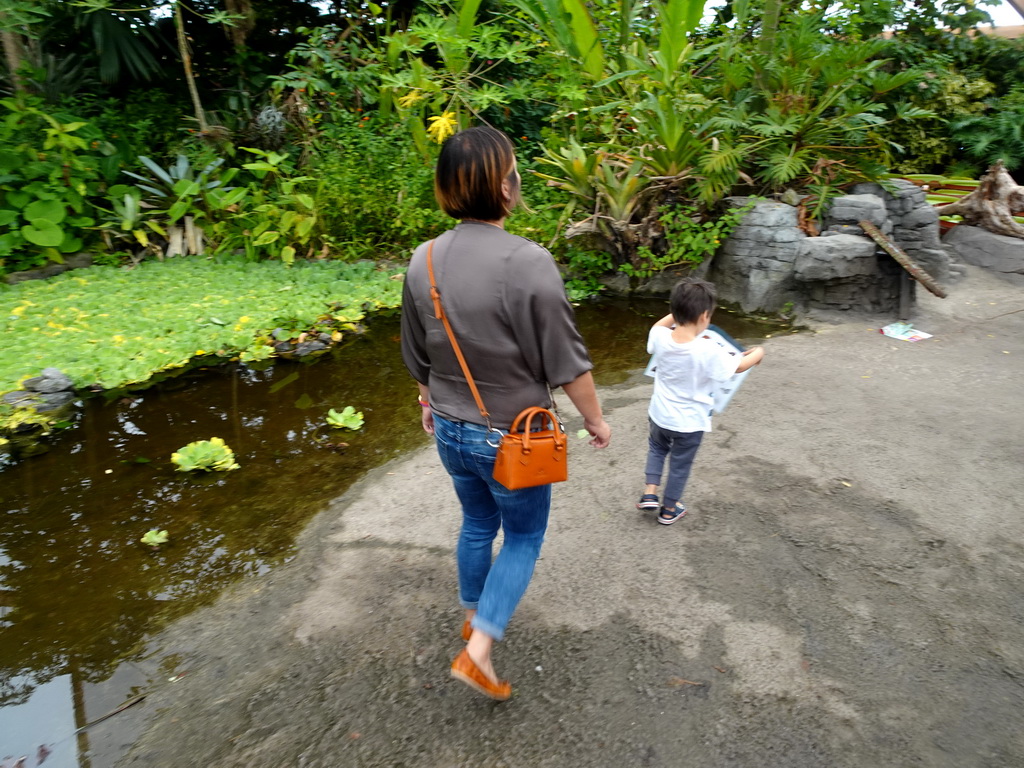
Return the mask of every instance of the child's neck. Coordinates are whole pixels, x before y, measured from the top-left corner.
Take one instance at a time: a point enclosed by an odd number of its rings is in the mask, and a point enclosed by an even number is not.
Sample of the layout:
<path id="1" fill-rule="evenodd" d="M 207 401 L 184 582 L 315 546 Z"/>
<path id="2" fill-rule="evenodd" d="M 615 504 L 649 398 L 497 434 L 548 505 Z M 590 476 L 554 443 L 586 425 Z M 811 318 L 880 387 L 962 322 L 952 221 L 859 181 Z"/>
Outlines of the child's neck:
<path id="1" fill-rule="evenodd" d="M 677 343 L 687 343 L 693 341 L 703 332 L 704 328 L 699 322 L 685 324 L 677 324 L 672 331 L 672 339 Z"/>

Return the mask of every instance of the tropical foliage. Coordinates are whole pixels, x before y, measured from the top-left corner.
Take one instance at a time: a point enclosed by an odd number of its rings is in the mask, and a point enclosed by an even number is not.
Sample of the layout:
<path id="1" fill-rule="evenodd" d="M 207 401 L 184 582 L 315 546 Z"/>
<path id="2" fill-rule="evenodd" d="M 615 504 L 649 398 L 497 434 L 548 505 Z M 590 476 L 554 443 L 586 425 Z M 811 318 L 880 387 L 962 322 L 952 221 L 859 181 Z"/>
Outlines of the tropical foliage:
<path id="1" fill-rule="evenodd" d="M 510 229 L 548 245 L 566 267 L 573 297 L 598 291 L 603 272 L 650 275 L 670 264 L 695 264 L 710 255 L 728 228 L 728 196 L 796 194 L 815 212 L 851 182 L 898 173 L 976 172 L 998 157 L 1012 168 L 1021 162 L 1023 43 L 967 33 L 988 17 L 972 0 L 916 3 L 844 1 L 797 10 L 774 0 L 732 0 L 718 8 L 701 0 L 492 0 L 404 0 L 374 4 L 288 0 L 0 0 L 0 23 L 9 95 L 0 102 L 0 272 L 10 272 L 58 262 L 83 249 L 100 264 L 138 267 L 109 287 L 120 305 L 148 296 L 151 261 L 183 257 L 206 259 L 184 285 L 232 283 L 249 262 L 293 263 L 397 258 L 450 224 L 433 202 L 432 167 L 441 140 L 466 125 L 488 123 L 508 132 L 517 145 L 528 208 L 510 219 Z M 174 289 L 166 307 L 136 313 L 138 324 L 163 319 L 176 340 L 130 351 L 115 339 L 158 338 L 124 325 L 90 336 L 95 353 L 68 361 L 80 383 L 107 387 L 138 381 L 212 351 L 253 361 L 272 354 L 258 336 L 292 313 L 280 294 L 258 296 L 239 286 L 229 304 L 238 311 L 215 330 L 180 316 Z M 39 317 L 25 304 L 15 332 L 37 334 L 47 365 L 63 359 L 45 333 L 71 334 L 67 306 L 88 312 L 90 324 L 113 308 L 66 303 L 54 316 Z M 328 298 L 319 296 L 296 323 L 301 330 L 317 320 Z M 260 332 L 225 332 L 246 316 Z"/>

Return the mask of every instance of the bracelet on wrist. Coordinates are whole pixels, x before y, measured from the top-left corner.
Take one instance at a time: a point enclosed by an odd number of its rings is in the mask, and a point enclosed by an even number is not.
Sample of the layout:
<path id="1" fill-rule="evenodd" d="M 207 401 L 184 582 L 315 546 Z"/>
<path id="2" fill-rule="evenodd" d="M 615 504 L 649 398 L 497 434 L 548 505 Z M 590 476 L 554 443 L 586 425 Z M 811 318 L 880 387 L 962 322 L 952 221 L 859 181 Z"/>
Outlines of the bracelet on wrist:
<path id="1" fill-rule="evenodd" d="M 417 399 L 419 405 L 424 408 L 429 408 L 430 406 L 429 402 L 423 399 L 422 396 L 418 396 Z"/>

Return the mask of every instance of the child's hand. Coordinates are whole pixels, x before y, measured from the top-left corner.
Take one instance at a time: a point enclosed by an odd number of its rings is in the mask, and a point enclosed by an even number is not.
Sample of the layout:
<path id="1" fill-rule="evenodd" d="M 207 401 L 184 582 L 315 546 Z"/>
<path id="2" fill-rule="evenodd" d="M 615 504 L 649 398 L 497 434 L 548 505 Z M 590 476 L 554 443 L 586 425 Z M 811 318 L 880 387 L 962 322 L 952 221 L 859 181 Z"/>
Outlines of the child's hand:
<path id="1" fill-rule="evenodd" d="M 741 361 L 736 371 L 738 373 L 745 371 L 760 363 L 764 355 L 764 347 L 756 346 L 748 349 L 742 352 L 742 357 L 746 359 Z"/>

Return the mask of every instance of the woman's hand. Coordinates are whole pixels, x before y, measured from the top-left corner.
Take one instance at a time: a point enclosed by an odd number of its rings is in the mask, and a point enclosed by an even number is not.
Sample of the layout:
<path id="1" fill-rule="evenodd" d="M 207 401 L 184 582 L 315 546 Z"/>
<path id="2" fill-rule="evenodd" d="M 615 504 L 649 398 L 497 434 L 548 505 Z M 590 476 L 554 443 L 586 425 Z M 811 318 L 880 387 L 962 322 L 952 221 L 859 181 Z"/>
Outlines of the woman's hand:
<path id="1" fill-rule="evenodd" d="M 609 444 L 611 432 L 610 426 L 602 419 L 595 423 L 585 420 L 584 427 L 593 438 L 588 444 L 596 448 L 605 448 Z"/>
<path id="2" fill-rule="evenodd" d="M 424 431 L 429 435 L 434 435 L 434 418 L 432 410 L 429 405 L 429 388 L 422 383 L 418 383 L 419 394 L 418 401 L 422 411 L 421 418 L 421 424 Z"/>
<path id="3" fill-rule="evenodd" d="M 422 414 L 421 423 L 424 430 L 428 435 L 434 435 L 434 418 L 432 410 L 428 407 L 421 407 Z"/>
<path id="4" fill-rule="evenodd" d="M 604 448 L 609 444 L 611 431 L 602 414 L 591 372 L 588 371 L 561 387 L 584 418 L 584 427 L 593 438 L 589 444 L 596 448 Z"/>

